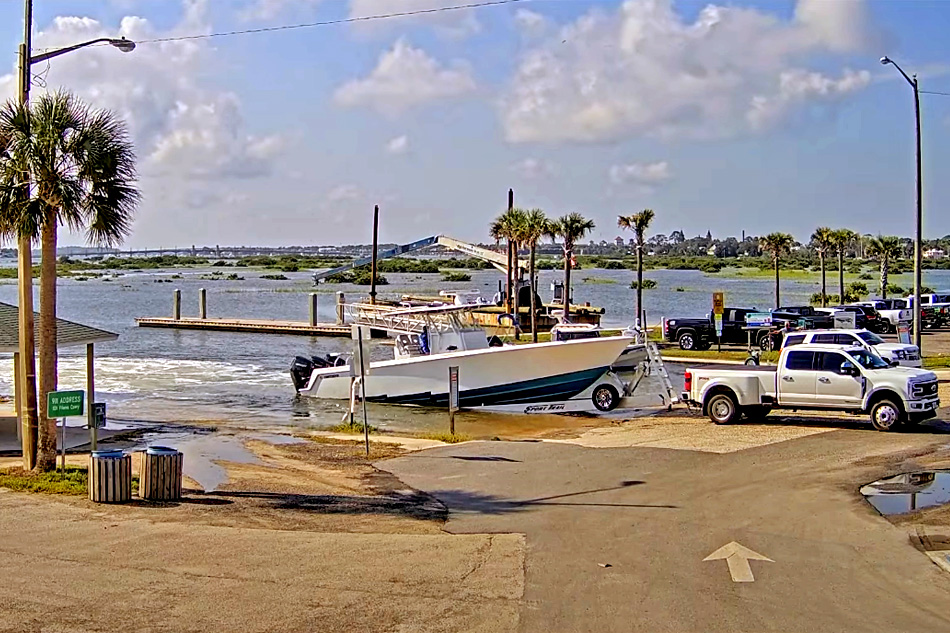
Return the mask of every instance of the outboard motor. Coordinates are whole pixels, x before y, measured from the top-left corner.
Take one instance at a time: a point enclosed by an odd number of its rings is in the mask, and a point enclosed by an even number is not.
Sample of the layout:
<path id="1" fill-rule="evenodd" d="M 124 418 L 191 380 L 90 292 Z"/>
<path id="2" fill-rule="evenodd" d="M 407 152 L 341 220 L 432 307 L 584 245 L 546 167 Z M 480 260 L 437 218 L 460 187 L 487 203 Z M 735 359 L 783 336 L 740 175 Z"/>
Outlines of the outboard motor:
<path id="1" fill-rule="evenodd" d="M 311 375 L 315 367 L 314 363 L 308 358 L 300 356 L 296 356 L 291 365 L 290 370 L 291 377 L 295 388 L 298 392 L 308 384 Z"/>

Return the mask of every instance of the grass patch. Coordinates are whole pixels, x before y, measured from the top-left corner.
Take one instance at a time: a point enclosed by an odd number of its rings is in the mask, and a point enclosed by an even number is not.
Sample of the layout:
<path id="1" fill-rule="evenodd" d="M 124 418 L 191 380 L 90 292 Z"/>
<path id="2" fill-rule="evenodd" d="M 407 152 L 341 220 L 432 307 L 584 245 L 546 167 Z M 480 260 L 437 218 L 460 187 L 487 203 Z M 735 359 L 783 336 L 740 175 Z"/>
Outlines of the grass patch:
<path id="1" fill-rule="evenodd" d="M 350 434 L 364 434 L 364 426 L 362 422 L 354 419 L 352 423 L 348 421 L 329 427 L 327 430 L 332 432 Z M 369 433 L 377 433 L 379 429 L 369 424 Z"/>
<path id="2" fill-rule="evenodd" d="M 58 470 L 52 472 L 38 473 L 17 468 L 0 469 L 0 487 L 16 491 L 23 491 L 50 494 L 87 495 L 87 468 L 68 465 L 64 473 Z"/>
<path id="3" fill-rule="evenodd" d="M 930 369 L 950 368 L 950 356 L 946 355 L 937 355 L 939 356 L 923 357 L 922 362 L 923 368 Z"/>
<path id="4" fill-rule="evenodd" d="M 588 277 L 583 277 L 582 282 L 587 284 L 602 285 L 606 285 L 619 283 L 616 280 L 607 278 Z"/>
<path id="5" fill-rule="evenodd" d="M 463 434 L 439 433 L 426 433 L 419 436 L 424 439 L 440 441 L 445 443 L 452 444 L 470 441 L 473 439 L 471 436 Z"/>

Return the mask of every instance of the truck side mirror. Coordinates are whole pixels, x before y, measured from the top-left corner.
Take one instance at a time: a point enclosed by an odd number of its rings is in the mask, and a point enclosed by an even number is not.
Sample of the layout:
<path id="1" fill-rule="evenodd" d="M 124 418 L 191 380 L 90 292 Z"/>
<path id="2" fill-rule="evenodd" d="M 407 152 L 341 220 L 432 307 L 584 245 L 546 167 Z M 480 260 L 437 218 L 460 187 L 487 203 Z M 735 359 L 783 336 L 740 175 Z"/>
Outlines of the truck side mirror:
<path id="1" fill-rule="evenodd" d="M 849 375 L 854 376 L 858 375 L 858 371 L 855 365 L 850 361 L 844 361 L 839 368 L 839 373 L 842 375 Z"/>

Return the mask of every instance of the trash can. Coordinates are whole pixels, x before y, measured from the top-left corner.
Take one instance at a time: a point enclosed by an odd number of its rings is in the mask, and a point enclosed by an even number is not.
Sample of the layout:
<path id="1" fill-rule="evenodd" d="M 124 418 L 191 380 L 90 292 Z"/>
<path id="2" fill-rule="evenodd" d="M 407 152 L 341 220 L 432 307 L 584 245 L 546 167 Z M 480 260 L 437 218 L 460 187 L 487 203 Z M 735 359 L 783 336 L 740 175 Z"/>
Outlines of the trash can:
<path id="1" fill-rule="evenodd" d="M 124 503 L 131 500 L 131 487 L 132 479 L 131 456 L 120 450 L 91 451 L 88 473 L 88 488 L 90 501 L 101 503 Z"/>
<path id="2" fill-rule="evenodd" d="M 158 446 L 150 446 L 142 454 L 138 494 L 141 498 L 154 501 L 172 501 L 181 499 L 182 481 L 183 453 L 173 448 Z"/>

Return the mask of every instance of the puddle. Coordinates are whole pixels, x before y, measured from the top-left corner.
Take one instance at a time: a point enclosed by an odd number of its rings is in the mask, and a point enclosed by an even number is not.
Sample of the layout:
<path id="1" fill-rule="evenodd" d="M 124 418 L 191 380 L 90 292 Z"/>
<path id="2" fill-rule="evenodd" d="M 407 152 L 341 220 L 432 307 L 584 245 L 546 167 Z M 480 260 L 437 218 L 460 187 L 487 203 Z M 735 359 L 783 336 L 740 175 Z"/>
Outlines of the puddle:
<path id="1" fill-rule="evenodd" d="M 183 474 L 196 482 L 208 493 L 228 482 L 227 471 L 215 461 L 223 461 L 245 463 L 260 463 L 259 458 L 245 447 L 242 440 L 236 436 L 213 435 L 197 435 L 189 433 L 166 434 L 151 434 L 145 437 L 142 445 L 136 447 L 132 450 L 141 450 L 150 445 L 161 445 L 177 449 L 183 453 Z"/>
<path id="2" fill-rule="evenodd" d="M 903 474 L 873 482 L 862 487 L 860 491 L 871 504 L 883 515 L 901 514 L 950 503 L 950 471 L 927 471 L 923 472 Z"/>

